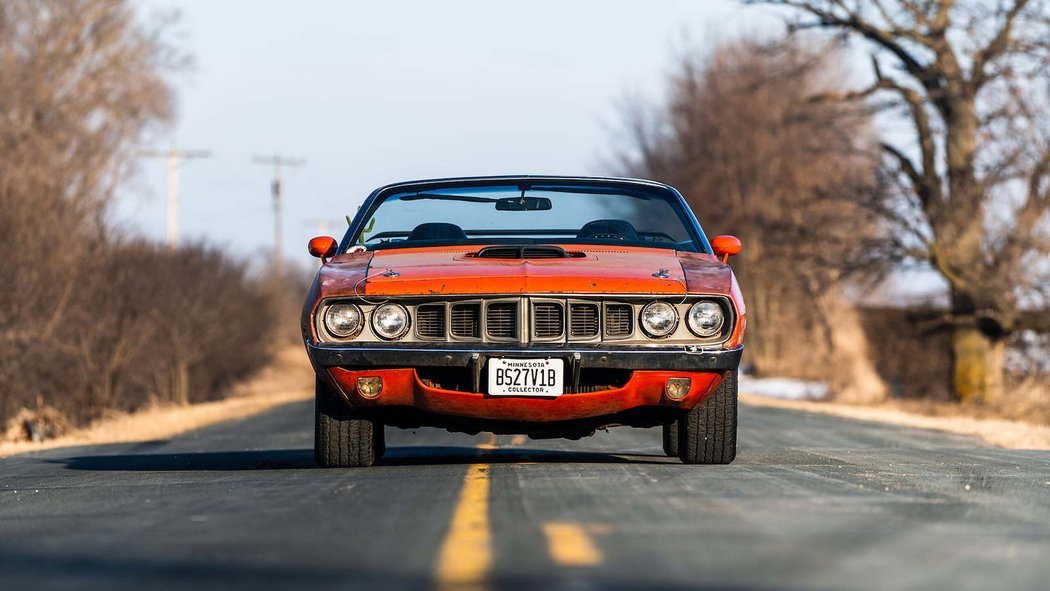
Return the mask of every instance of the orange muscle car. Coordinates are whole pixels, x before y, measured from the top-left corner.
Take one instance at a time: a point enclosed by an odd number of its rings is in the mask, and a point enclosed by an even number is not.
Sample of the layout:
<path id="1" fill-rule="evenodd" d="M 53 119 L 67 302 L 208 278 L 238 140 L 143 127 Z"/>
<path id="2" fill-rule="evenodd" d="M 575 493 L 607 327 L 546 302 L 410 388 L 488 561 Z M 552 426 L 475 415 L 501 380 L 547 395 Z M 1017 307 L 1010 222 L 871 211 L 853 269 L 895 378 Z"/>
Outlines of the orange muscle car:
<path id="1" fill-rule="evenodd" d="M 690 464 L 730 463 L 736 452 L 737 369 L 741 358 L 746 309 L 728 259 L 742 248 L 734 236 L 721 236 L 709 241 L 681 195 L 671 186 L 649 181 L 605 178 L 515 176 L 431 180 L 392 184 L 376 190 L 366 199 L 341 241 L 321 236 L 310 241 L 309 251 L 323 261 L 302 313 L 302 333 L 316 376 L 316 461 L 323 467 L 370 466 L 385 453 L 384 427 L 411 428 L 433 426 L 468 433 L 488 432 L 577 439 L 609 426 L 663 427 L 665 452 Z"/>

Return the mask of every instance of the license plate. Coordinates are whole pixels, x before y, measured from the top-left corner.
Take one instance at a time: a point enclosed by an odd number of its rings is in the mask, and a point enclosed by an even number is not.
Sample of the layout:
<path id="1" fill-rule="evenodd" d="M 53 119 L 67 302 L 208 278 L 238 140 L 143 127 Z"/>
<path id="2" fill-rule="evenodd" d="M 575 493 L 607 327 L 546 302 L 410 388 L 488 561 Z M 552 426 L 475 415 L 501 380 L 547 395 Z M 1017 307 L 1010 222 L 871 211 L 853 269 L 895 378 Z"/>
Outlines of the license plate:
<path id="1" fill-rule="evenodd" d="M 518 396 L 557 397 L 564 393 L 564 359 L 515 359 L 495 358 L 488 361 L 488 394 L 495 396 Z"/>

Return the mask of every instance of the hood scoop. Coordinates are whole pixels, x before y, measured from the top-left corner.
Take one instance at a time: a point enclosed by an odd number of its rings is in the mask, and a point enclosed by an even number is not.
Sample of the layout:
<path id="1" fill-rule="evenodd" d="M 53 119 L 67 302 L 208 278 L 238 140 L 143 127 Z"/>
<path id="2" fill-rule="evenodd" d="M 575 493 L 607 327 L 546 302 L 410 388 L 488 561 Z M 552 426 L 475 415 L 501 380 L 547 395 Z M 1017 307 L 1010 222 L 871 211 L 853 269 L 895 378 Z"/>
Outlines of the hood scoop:
<path id="1" fill-rule="evenodd" d="M 511 259 L 515 260 L 526 259 L 548 259 L 583 258 L 585 254 L 578 252 L 568 252 L 559 246 L 519 246 L 515 245 L 505 246 L 500 245 L 485 247 L 476 252 L 465 255 L 469 258 L 490 259 Z"/>

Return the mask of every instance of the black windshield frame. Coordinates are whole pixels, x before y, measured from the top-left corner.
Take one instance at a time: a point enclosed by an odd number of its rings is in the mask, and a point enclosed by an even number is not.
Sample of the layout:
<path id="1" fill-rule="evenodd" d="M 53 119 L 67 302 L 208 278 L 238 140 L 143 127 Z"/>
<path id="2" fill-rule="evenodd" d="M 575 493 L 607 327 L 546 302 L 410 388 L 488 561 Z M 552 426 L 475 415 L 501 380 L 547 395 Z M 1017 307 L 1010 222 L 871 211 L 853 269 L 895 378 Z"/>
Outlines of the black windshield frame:
<path id="1" fill-rule="evenodd" d="M 471 189 L 481 187 L 503 187 L 551 192 L 594 193 L 598 194 L 613 193 L 628 195 L 641 199 L 658 199 L 669 203 L 677 215 L 682 226 L 691 238 L 685 242 L 630 242 L 614 239 L 576 238 L 575 230 L 551 231 L 565 234 L 565 238 L 553 236 L 549 238 L 499 237 L 499 231 L 487 230 L 484 237 L 470 237 L 466 240 L 426 240 L 386 242 L 368 246 L 368 250 L 382 250 L 404 248 L 495 244 L 557 244 L 612 245 L 669 249 L 680 251 L 712 253 L 710 244 L 697 219 L 679 192 L 670 186 L 652 181 L 595 177 L 567 177 L 521 176 L 517 177 L 477 177 L 415 181 L 384 186 L 374 191 L 359 208 L 340 244 L 339 253 L 344 253 L 355 244 L 353 239 L 361 234 L 363 227 L 390 196 L 439 190 Z"/>

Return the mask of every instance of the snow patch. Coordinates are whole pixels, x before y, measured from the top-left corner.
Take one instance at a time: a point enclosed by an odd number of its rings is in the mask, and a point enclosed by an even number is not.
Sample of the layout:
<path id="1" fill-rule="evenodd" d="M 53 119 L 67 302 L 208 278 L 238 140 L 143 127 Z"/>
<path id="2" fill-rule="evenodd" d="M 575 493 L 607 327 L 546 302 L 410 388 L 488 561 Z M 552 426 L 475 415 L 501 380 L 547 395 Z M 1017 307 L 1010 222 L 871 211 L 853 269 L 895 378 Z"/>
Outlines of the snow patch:
<path id="1" fill-rule="evenodd" d="M 740 391 L 751 394 L 773 398 L 792 400 L 820 400 L 827 397 L 829 389 L 827 384 L 820 382 L 808 381 L 786 378 L 755 378 L 744 375 L 739 377 L 738 387 Z"/>

